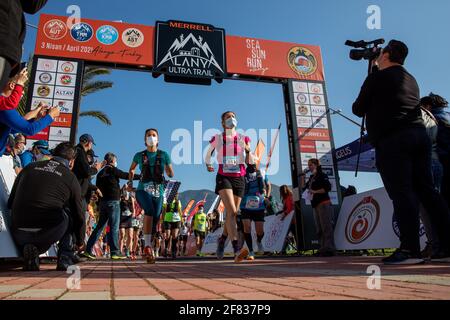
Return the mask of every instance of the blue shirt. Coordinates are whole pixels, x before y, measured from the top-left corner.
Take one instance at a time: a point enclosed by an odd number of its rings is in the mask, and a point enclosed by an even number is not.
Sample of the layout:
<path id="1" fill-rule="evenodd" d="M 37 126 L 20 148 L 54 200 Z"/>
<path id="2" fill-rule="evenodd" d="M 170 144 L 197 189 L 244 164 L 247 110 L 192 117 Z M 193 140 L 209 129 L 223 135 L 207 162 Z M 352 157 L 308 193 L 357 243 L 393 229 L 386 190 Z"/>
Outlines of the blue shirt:
<path id="1" fill-rule="evenodd" d="M 246 187 L 246 193 L 243 198 L 241 202 L 241 210 L 254 211 L 261 211 L 265 210 L 264 194 L 261 193 L 261 188 L 265 188 L 265 179 L 267 179 L 267 175 L 258 177 L 258 175 L 252 176 L 247 173 L 245 177 Z"/>
<path id="2" fill-rule="evenodd" d="M 31 163 L 34 162 L 34 156 L 31 151 L 27 150 L 19 156 L 21 160 L 22 166 L 24 168 Z"/>
<path id="3" fill-rule="evenodd" d="M 49 126 L 53 121 L 52 117 L 48 115 L 39 120 L 35 121 L 32 120 L 28 121 L 21 116 L 17 110 L 7 110 L 5 111 L 0 111 L 0 157 L 4 154 L 6 147 L 7 141 L 9 134 L 14 133 L 22 133 L 27 136 L 32 136 L 38 133 L 42 130 Z"/>

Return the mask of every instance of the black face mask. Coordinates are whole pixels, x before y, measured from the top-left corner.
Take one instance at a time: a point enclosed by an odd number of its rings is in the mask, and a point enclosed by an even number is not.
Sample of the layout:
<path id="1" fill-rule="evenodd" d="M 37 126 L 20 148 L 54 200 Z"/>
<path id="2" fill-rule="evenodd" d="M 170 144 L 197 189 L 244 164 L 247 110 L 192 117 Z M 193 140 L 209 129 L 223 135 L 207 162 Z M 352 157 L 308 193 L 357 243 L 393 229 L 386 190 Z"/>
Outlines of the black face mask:
<path id="1" fill-rule="evenodd" d="M 247 173 L 255 173 L 256 171 L 256 165 L 249 165 L 247 168 Z"/>

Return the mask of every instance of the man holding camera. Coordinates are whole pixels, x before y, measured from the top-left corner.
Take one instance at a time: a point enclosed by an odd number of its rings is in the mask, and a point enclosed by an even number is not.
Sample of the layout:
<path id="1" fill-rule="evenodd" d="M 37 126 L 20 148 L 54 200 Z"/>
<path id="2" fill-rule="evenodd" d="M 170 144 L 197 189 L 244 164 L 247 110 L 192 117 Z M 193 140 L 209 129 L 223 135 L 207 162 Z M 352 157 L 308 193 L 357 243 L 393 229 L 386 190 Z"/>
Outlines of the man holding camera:
<path id="1" fill-rule="evenodd" d="M 419 209 L 420 201 L 430 214 L 433 226 L 437 231 L 441 247 L 439 254 L 432 256 L 432 261 L 441 262 L 450 262 L 450 219 L 449 210 L 444 201 L 433 187 L 431 168 L 431 144 L 421 117 L 419 87 L 415 79 L 403 66 L 409 50 L 406 45 L 400 41 L 392 40 L 380 53 L 376 61 L 379 70 L 368 76 L 363 85 L 360 93 L 353 106 L 353 113 L 361 118 L 365 116 L 369 142 L 375 146 L 377 167 L 389 196 L 392 200 L 400 231 L 401 246 L 394 254 L 382 260 L 386 264 L 417 264 L 425 262 L 420 255 L 419 218 Z"/>

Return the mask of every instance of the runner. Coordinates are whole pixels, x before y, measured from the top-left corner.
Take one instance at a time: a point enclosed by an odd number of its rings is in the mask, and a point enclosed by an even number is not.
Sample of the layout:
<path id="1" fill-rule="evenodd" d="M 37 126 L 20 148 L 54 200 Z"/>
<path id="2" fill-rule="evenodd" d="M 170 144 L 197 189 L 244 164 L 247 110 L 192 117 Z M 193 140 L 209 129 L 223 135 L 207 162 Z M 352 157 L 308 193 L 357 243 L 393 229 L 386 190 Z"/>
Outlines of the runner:
<path id="1" fill-rule="evenodd" d="M 201 255 L 202 257 L 201 251 L 206 234 L 207 225 L 206 224 L 207 217 L 204 211 L 204 206 L 200 205 L 197 212 L 193 218 L 193 225 L 192 229 L 193 229 L 196 240 L 197 251 L 196 255 L 200 257 Z"/>
<path id="2" fill-rule="evenodd" d="M 238 239 L 236 219 L 238 209 L 245 191 L 245 181 L 244 177 L 246 172 L 244 163 L 248 163 L 248 155 L 250 151 L 250 138 L 237 133 L 236 130 L 237 122 L 235 113 L 231 111 L 226 111 L 221 117 L 224 132 L 213 137 L 210 141 L 210 147 L 206 155 L 205 160 L 208 172 L 214 172 L 214 168 L 211 163 L 211 157 L 214 151 L 217 150 L 217 158 L 219 165 L 218 173 L 216 179 L 216 192 L 224 203 L 227 214 L 224 230 L 222 236 L 218 239 L 217 254 L 218 259 L 222 259 L 224 254 L 225 242 L 228 236 L 232 241 L 235 258 L 235 262 L 241 262 L 248 254 L 248 250 L 243 248 L 241 253 L 238 243 Z"/>
<path id="3" fill-rule="evenodd" d="M 253 242 L 251 231 L 251 222 L 254 220 L 257 237 L 258 252 L 263 254 L 264 250 L 262 244 L 262 240 L 264 236 L 265 199 L 266 191 L 265 179 L 262 174 L 261 170 L 257 170 L 254 160 L 247 167 L 245 178 L 246 183 L 245 190 L 245 195 L 241 204 L 241 211 L 244 230 L 244 236 L 249 252 L 247 260 L 254 261 Z"/>
<path id="4" fill-rule="evenodd" d="M 187 221 L 186 222 L 187 217 L 185 214 L 183 217 L 181 229 L 180 234 L 180 254 L 181 256 L 185 256 L 186 254 L 186 250 L 188 237 L 189 233 L 189 229 Z"/>
<path id="5" fill-rule="evenodd" d="M 131 192 L 130 195 L 133 198 L 135 215 L 132 219 L 133 234 L 133 238 L 131 256 L 131 260 L 136 260 L 136 256 L 138 255 L 139 251 L 138 252 L 138 247 L 140 240 L 140 218 L 142 210 L 139 206 L 136 200 L 135 193 L 136 192 Z"/>
<path id="6" fill-rule="evenodd" d="M 142 176 L 137 188 L 136 195 L 137 200 L 140 206 L 145 211 L 144 224 L 144 237 L 145 245 L 144 254 L 148 263 L 155 263 L 155 255 L 152 249 L 152 241 L 151 237 L 156 231 L 156 226 L 160 217 L 162 207 L 164 188 L 164 170 L 171 179 L 174 175 L 173 168 L 172 169 L 170 157 L 167 152 L 158 149 L 158 143 L 159 135 L 157 129 L 147 129 L 144 138 L 146 150 L 136 153 L 133 159 L 129 172 L 130 178 L 128 184 L 131 192 L 132 186 L 132 178 L 138 165 Z"/>
<path id="7" fill-rule="evenodd" d="M 134 200 L 123 187 L 120 205 L 121 212 L 120 225 L 119 243 L 120 251 L 128 258 L 132 257 L 131 250 L 132 252 L 134 232 L 132 222 L 135 216 L 134 204 Z M 125 236 L 126 238 L 126 249 L 124 253 Z"/>
<path id="8" fill-rule="evenodd" d="M 181 216 L 182 206 L 181 202 L 178 198 L 178 192 L 174 198 L 171 204 L 164 204 L 163 210 L 164 216 L 165 244 L 165 256 L 168 257 L 169 255 L 168 250 L 170 238 L 172 240 L 171 244 L 172 258 L 174 259 L 176 258 L 177 250 L 178 236 L 181 225 Z"/>

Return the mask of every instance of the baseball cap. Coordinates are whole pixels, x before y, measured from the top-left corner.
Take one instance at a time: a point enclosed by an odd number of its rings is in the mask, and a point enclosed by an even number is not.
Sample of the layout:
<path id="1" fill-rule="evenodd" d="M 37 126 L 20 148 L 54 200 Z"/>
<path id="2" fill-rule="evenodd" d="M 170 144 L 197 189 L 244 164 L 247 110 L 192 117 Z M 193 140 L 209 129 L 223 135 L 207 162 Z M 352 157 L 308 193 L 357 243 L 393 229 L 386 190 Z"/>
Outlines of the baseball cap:
<path id="1" fill-rule="evenodd" d="M 95 145 L 96 145 L 94 141 L 94 138 L 89 134 L 84 134 L 80 136 L 79 141 L 82 142 L 91 142 Z"/>
<path id="2" fill-rule="evenodd" d="M 44 140 L 39 140 L 33 143 L 33 147 L 37 147 L 42 154 L 47 155 L 51 155 L 51 153 L 49 150 L 49 146 L 48 141 Z"/>

